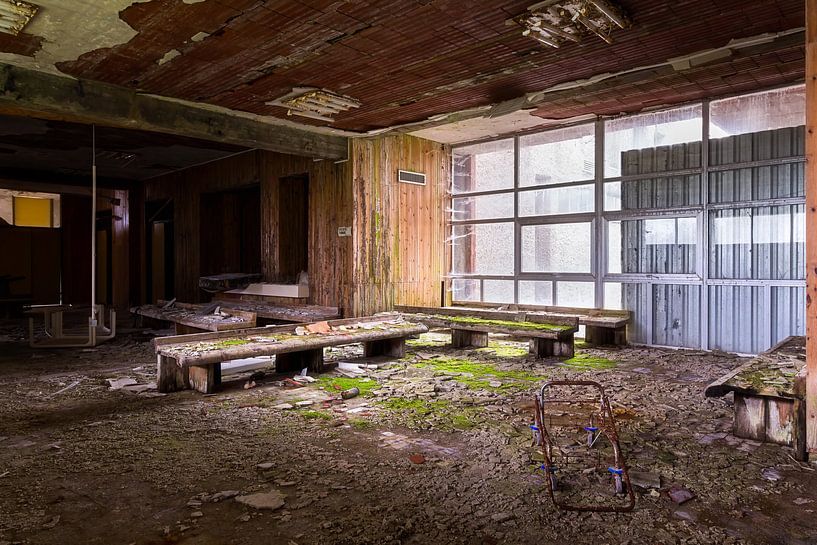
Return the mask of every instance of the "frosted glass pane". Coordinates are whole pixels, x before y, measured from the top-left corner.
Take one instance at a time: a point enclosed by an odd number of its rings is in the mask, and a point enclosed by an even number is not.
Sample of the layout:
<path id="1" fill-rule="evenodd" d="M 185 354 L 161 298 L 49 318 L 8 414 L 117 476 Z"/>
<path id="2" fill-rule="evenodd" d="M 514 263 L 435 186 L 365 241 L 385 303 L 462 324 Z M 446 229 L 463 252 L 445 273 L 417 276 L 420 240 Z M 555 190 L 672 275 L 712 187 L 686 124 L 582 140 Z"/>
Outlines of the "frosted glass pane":
<path id="1" fill-rule="evenodd" d="M 453 279 L 451 285 L 453 301 L 468 302 L 477 302 L 481 300 L 480 287 L 480 280 L 476 279 Z"/>
<path id="2" fill-rule="evenodd" d="M 729 136 L 797 126 L 805 124 L 805 86 L 797 86 L 714 101 L 710 104 L 710 137 L 714 139 Z"/>
<path id="3" fill-rule="evenodd" d="M 578 186 L 544 189 L 520 192 L 519 197 L 519 213 L 521 217 L 540 216 L 558 214 L 585 213 L 593 212 L 595 208 L 594 186 L 592 184 Z"/>
<path id="4" fill-rule="evenodd" d="M 593 123 L 520 137 L 520 187 L 576 181 L 591 180 L 595 177 L 595 131 Z"/>
<path id="5" fill-rule="evenodd" d="M 483 302 L 498 303 L 514 303 L 514 280 L 484 280 L 483 288 L 484 290 L 482 300 Z"/>
<path id="6" fill-rule="evenodd" d="M 512 218 L 514 213 L 514 196 L 512 192 L 507 194 L 489 195 L 482 196 L 454 198 L 452 201 L 452 221 L 490 219 Z"/>
<path id="7" fill-rule="evenodd" d="M 514 274 L 514 228 L 513 223 L 492 223 L 473 225 L 453 225 L 452 250 L 452 273 L 457 274 L 508 275 Z"/>
<path id="8" fill-rule="evenodd" d="M 531 305 L 553 305 L 553 300 L 552 295 L 553 283 L 549 281 L 519 281 L 519 303 Z"/>
<path id="9" fill-rule="evenodd" d="M 591 224 L 588 222 L 529 226 L 522 226 L 522 272 L 577 273 L 591 273 L 591 249 L 592 235 Z"/>
<path id="10" fill-rule="evenodd" d="M 593 282 L 557 282 L 557 289 L 556 304 L 559 306 L 574 307 L 591 308 L 595 307 L 595 290 Z"/>
<path id="11" fill-rule="evenodd" d="M 453 149 L 453 162 L 452 193 L 459 193 L 485 191 L 504 189 L 512 189 L 514 181 L 514 139 L 503 140 Z"/>

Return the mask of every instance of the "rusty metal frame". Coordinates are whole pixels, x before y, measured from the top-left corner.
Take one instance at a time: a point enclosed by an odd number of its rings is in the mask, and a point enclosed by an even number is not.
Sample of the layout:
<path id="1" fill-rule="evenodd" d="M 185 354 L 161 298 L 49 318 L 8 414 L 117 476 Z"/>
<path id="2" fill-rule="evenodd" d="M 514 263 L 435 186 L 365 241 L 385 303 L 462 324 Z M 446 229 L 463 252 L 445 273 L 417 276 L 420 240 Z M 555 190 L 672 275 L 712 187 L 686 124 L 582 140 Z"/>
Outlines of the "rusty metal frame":
<path id="1" fill-rule="evenodd" d="M 626 461 L 620 446 L 616 425 L 611 405 L 602 385 L 594 381 L 581 380 L 577 381 L 563 380 L 557 380 L 544 383 L 535 399 L 535 443 L 541 448 L 544 458 L 543 468 L 547 476 L 547 483 L 549 495 L 552 501 L 559 509 L 572 511 L 587 512 L 610 512 L 621 513 L 633 511 L 635 504 L 635 496 L 630 480 Z M 545 423 L 545 409 L 547 404 L 562 400 L 556 400 L 545 397 L 545 391 L 554 386 L 583 386 L 597 389 L 599 396 L 599 418 L 598 429 L 600 433 L 607 437 L 612 446 L 615 466 L 619 470 L 623 491 L 627 499 L 627 503 L 620 505 L 575 505 L 561 501 L 556 494 L 556 485 L 554 475 L 555 467 L 553 453 L 554 443 Z"/>

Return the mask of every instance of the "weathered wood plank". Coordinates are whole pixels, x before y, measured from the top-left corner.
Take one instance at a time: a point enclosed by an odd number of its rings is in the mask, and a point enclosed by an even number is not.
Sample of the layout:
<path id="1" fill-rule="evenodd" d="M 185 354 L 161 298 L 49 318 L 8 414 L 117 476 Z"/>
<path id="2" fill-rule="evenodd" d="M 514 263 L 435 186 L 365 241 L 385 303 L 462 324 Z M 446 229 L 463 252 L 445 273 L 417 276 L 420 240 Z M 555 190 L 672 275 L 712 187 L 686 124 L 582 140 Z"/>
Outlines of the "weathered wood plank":
<path id="1" fill-rule="evenodd" d="M 242 114 L 238 112 L 221 112 L 201 105 L 172 100 L 96 81 L 75 79 L 7 64 L 0 64 L 0 112 L 26 113 L 30 115 L 68 121 L 159 132 L 235 144 L 254 149 L 261 149 L 310 157 L 335 160 L 347 158 L 348 149 L 347 138 L 318 131 L 310 131 L 275 121 Z"/>
<path id="2" fill-rule="evenodd" d="M 451 346 L 454 348 L 471 348 L 488 347 L 489 334 L 486 332 L 458 329 L 451 329 Z"/>

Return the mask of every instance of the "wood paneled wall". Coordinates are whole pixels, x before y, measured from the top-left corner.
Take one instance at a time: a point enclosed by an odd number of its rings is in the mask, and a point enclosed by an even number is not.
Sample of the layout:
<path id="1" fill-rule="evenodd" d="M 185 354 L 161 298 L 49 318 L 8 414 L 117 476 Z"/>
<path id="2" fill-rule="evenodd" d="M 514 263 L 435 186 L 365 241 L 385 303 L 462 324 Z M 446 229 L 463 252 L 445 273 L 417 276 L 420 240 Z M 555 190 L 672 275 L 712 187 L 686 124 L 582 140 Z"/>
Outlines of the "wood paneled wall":
<path id="1" fill-rule="evenodd" d="M 281 264 L 287 260 L 286 244 L 282 247 L 280 236 L 288 230 L 290 209 L 281 206 L 281 178 L 305 174 L 309 176 L 308 254 L 311 303 L 341 307 L 345 316 L 364 315 L 390 309 L 396 304 L 438 306 L 441 300 L 441 284 L 446 270 L 445 217 L 450 165 L 450 149 L 440 144 L 406 135 L 351 140 L 350 161 L 336 164 L 329 160 L 320 161 L 262 151 L 253 151 L 150 180 L 145 185 L 145 201 L 173 198 L 176 254 L 175 295 L 181 301 L 198 301 L 201 295 L 197 285 L 201 269 L 200 210 L 202 193 L 228 190 L 256 183 L 261 187 L 261 269 L 267 281 L 280 280 L 293 272 Z M 423 186 L 396 182 L 398 169 L 426 173 L 428 182 Z M 338 227 L 352 227 L 352 237 L 339 237 Z"/>
<path id="2" fill-rule="evenodd" d="M 358 316 L 390 309 L 396 304 L 426 306 L 441 305 L 442 283 L 446 272 L 445 213 L 448 204 L 447 189 L 449 184 L 451 159 L 450 148 L 441 144 L 407 135 L 352 140 L 351 153 L 355 210 L 354 241 L 354 286 L 353 311 Z M 424 173 L 427 178 L 425 186 L 397 182 L 398 169 Z"/>
<path id="3" fill-rule="evenodd" d="M 288 221 L 287 212 L 279 206 L 280 178 L 305 174 L 309 176 L 309 246 L 310 301 L 315 304 L 337 306 L 348 310 L 351 300 L 349 285 L 351 240 L 337 238 L 337 227 L 351 224 L 352 210 L 352 195 L 347 163 L 336 164 L 331 161 L 321 161 L 263 151 L 250 151 L 242 154 L 152 179 L 145 183 L 145 200 L 172 199 L 174 203 L 175 281 L 175 296 L 182 301 L 198 301 L 201 296 L 197 281 L 201 273 L 201 241 L 199 236 L 202 193 L 225 191 L 260 183 L 261 243 L 261 269 L 266 281 L 278 281 L 281 275 L 280 261 L 286 257 L 280 255 L 279 233 L 281 223 Z"/>

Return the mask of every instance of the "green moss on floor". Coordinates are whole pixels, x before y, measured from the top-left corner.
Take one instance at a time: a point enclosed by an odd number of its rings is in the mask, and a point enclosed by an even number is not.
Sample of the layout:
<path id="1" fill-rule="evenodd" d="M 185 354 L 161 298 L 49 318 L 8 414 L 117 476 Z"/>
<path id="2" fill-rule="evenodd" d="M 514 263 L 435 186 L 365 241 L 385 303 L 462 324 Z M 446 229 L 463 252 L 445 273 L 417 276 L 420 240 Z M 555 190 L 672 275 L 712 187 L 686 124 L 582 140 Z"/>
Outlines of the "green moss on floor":
<path id="1" fill-rule="evenodd" d="M 377 403 L 383 410 L 396 416 L 400 419 L 408 421 L 409 427 L 417 427 L 412 424 L 433 422 L 436 428 L 446 430 L 465 430 L 473 428 L 478 425 L 481 420 L 482 407 L 470 407 L 454 406 L 449 400 L 441 400 L 413 399 L 394 397 Z"/>
<path id="2" fill-rule="evenodd" d="M 333 418 L 332 414 L 326 411 L 314 410 L 303 410 L 298 413 L 303 417 L 309 420 L 330 420 Z"/>
<path id="3" fill-rule="evenodd" d="M 319 376 L 313 386 L 322 387 L 328 391 L 333 393 L 337 393 L 357 387 L 360 391 L 360 396 L 370 396 L 373 390 L 379 389 L 380 385 L 377 381 L 369 378 L 356 378 L 325 376 Z"/>
<path id="4" fill-rule="evenodd" d="M 617 367 L 617 362 L 601 357 L 596 357 L 586 353 L 576 353 L 574 357 L 564 361 L 562 365 L 578 370 L 598 370 L 611 369 Z"/>
<path id="5" fill-rule="evenodd" d="M 531 322 L 521 322 L 501 320 L 476 318 L 475 317 L 461 316 L 433 315 L 434 318 L 445 320 L 450 322 L 471 325 L 479 325 L 503 327 L 507 327 L 519 330 L 540 331 L 552 331 L 556 332 L 569 330 L 573 328 L 567 325 L 563 325 Z"/>
<path id="6" fill-rule="evenodd" d="M 437 357 L 418 363 L 416 367 L 433 369 L 436 374 L 452 375 L 453 379 L 471 389 L 483 389 L 494 390 L 514 388 L 525 388 L 530 387 L 528 383 L 541 381 L 543 377 L 534 374 L 527 371 L 517 370 L 501 370 L 488 363 L 480 363 L 461 358 L 453 358 L 442 356 Z M 502 382 L 502 386 L 494 387 L 489 384 L 494 381 Z"/>
<path id="7" fill-rule="evenodd" d="M 446 345 L 450 340 L 446 338 L 438 338 L 432 335 L 426 333 L 420 335 L 418 339 L 407 339 L 406 342 L 407 346 L 418 347 L 437 347 Z"/>
<path id="8" fill-rule="evenodd" d="M 487 347 L 477 349 L 478 352 L 501 358 L 509 358 L 524 357 L 528 355 L 529 351 L 528 349 L 508 344 L 503 344 L 492 341 L 489 341 L 489 346 Z"/>

